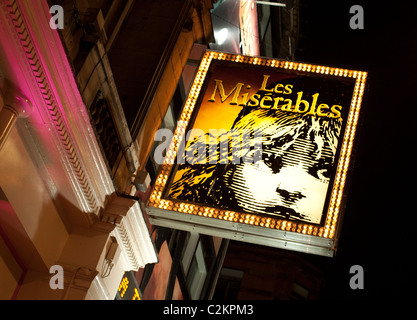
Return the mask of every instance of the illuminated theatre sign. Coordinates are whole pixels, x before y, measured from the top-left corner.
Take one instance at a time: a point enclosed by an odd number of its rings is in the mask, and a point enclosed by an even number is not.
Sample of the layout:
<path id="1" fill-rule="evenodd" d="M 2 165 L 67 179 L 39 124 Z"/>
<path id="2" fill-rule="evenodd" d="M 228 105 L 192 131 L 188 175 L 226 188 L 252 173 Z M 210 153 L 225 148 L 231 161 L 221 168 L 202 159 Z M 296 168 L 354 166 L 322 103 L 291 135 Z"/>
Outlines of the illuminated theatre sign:
<path id="1" fill-rule="evenodd" d="M 322 255 L 333 256 L 339 229 L 344 190 L 367 73 L 363 72 L 301 63 L 207 51 L 203 58 L 172 140 L 167 150 L 160 172 L 148 202 L 148 210 L 152 224 L 259 244 Z"/>

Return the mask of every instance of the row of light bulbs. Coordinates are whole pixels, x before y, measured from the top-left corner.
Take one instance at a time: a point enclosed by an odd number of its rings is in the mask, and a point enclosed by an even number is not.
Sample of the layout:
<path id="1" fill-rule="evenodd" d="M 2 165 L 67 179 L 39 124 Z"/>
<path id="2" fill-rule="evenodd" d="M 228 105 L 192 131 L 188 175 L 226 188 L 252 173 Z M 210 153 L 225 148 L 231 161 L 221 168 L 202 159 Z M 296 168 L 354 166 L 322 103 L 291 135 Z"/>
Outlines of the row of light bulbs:
<path id="1" fill-rule="evenodd" d="M 346 177 L 362 100 L 367 74 L 366 72 L 335 68 L 302 63 L 263 58 L 229 54 L 210 51 L 206 51 L 203 57 L 198 71 L 191 89 L 165 160 L 148 203 L 149 206 L 165 210 L 174 211 L 206 217 L 269 228 L 295 232 L 327 238 L 333 238 L 335 234 Z M 356 80 L 350 111 L 348 117 L 345 134 L 329 207 L 324 226 L 320 226 L 285 220 L 273 217 L 267 218 L 256 215 L 228 211 L 175 201 L 162 199 L 162 192 L 166 185 L 169 174 L 172 168 L 177 151 L 191 117 L 193 110 L 210 66 L 213 59 L 273 67 L 280 69 L 285 69 L 343 77 L 355 78 Z"/>

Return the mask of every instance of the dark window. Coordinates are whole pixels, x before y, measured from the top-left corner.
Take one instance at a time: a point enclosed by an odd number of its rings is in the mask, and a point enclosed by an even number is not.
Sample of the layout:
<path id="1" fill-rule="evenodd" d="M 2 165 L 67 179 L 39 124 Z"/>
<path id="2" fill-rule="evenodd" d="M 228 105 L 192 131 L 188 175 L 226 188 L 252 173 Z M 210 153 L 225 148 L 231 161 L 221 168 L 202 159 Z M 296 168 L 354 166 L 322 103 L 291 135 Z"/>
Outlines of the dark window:
<path id="1" fill-rule="evenodd" d="M 309 295 L 309 290 L 300 284 L 296 282 L 294 282 L 293 285 L 290 298 L 292 300 L 307 300 Z"/>
<path id="2" fill-rule="evenodd" d="M 222 269 L 218 279 L 216 288 L 213 296 L 213 300 L 235 300 L 237 299 L 244 272 L 243 270 L 234 269 L 230 268 L 226 268 L 222 268 Z"/>
<path id="3" fill-rule="evenodd" d="M 110 173 L 116 163 L 118 159 L 121 149 L 117 133 L 115 127 L 113 119 L 111 115 L 109 107 L 106 100 L 102 95 L 101 91 L 99 91 L 93 103 L 88 109 L 91 123 L 94 130 L 101 149 L 102 153 L 107 161 Z"/>

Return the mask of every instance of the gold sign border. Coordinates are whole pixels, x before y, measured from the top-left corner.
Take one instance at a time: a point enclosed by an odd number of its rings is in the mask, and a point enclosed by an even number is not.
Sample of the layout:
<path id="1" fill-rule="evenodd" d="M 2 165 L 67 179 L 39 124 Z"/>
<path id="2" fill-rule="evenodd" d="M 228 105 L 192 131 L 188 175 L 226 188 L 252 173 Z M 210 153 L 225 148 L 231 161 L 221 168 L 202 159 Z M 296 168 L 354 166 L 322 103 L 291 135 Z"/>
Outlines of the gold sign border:
<path id="1" fill-rule="evenodd" d="M 365 86 L 367 72 L 337 68 L 266 58 L 254 57 L 210 51 L 206 51 L 203 57 L 193 84 L 184 107 L 177 127 L 151 194 L 147 206 L 161 209 L 240 223 L 316 236 L 324 238 L 335 239 L 336 229 L 340 215 L 340 207 L 348 169 Z M 191 117 L 208 70 L 213 60 L 224 60 L 239 63 L 258 65 L 287 70 L 292 70 L 315 74 L 321 74 L 344 78 L 352 78 L 356 79 L 338 164 L 324 226 L 294 221 L 290 221 L 274 217 L 265 217 L 247 213 L 242 213 L 178 201 L 167 200 L 161 198 L 176 157 L 177 151 Z"/>

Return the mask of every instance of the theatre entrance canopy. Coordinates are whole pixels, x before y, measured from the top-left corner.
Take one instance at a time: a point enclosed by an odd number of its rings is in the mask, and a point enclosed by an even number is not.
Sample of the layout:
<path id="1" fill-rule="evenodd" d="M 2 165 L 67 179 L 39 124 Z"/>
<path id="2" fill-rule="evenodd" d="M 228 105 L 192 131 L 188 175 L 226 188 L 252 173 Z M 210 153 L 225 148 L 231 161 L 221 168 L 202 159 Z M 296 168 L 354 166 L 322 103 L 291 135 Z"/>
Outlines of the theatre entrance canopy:
<path id="1" fill-rule="evenodd" d="M 174 134 L 167 134 L 168 143 L 161 144 L 152 156 L 157 160 L 159 152 L 164 155 L 161 169 L 147 204 L 151 224 L 269 246 L 327 256 L 334 256 L 341 223 L 342 209 L 346 200 L 345 183 L 347 178 L 367 73 L 359 71 L 265 58 L 236 55 L 210 51 L 206 51 L 203 57 Z"/>

